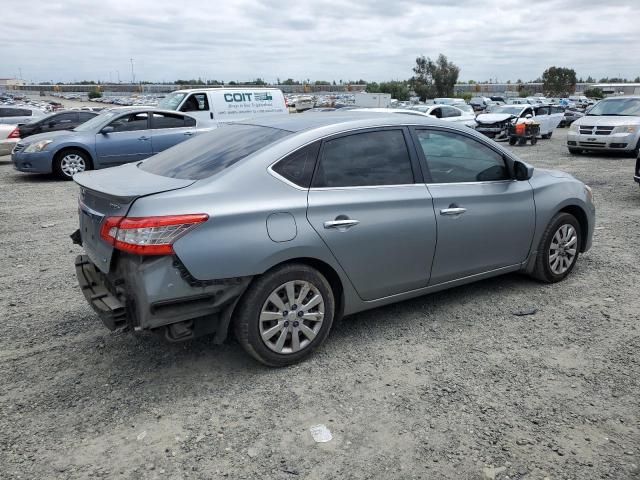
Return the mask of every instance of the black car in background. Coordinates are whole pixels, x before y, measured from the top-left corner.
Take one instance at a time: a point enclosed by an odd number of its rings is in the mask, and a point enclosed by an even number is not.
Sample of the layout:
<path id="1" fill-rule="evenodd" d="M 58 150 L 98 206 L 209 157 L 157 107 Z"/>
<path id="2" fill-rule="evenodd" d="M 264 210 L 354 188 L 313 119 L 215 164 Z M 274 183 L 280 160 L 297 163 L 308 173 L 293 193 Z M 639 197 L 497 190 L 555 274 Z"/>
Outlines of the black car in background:
<path id="1" fill-rule="evenodd" d="M 21 139 L 35 134 L 64 130 L 69 130 L 74 128 L 94 117 L 99 114 L 97 112 L 83 111 L 61 111 L 52 113 L 43 117 L 39 117 L 35 120 L 29 123 L 18 126 Z"/>

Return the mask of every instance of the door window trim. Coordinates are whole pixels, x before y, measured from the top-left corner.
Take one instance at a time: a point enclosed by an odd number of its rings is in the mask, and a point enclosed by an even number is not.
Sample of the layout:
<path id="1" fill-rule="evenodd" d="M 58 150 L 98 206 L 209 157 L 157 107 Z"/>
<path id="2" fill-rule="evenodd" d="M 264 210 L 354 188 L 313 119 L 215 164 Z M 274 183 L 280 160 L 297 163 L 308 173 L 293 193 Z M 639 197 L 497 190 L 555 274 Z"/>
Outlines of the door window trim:
<path id="1" fill-rule="evenodd" d="M 429 186 L 448 185 L 462 185 L 485 184 L 493 184 L 511 182 L 515 180 L 513 168 L 513 163 L 516 159 L 507 154 L 497 149 L 488 143 L 465 132 L 456 129 L 430 125 L 418 126 L 414 125 L 409 128 L 414 143 L 415 149 L 422 165 L 425 170 L 425 184 Z M 510 178 L 501 180 L 490 180 L 486 181 L 435 183 L 431 175 L 426 156 L 420 145 L 417 135 L 417 130 L 441 131 L 447 133 L 457 134 L 477 142 L 499 155 L 503 160 L 508 171 Z"/>

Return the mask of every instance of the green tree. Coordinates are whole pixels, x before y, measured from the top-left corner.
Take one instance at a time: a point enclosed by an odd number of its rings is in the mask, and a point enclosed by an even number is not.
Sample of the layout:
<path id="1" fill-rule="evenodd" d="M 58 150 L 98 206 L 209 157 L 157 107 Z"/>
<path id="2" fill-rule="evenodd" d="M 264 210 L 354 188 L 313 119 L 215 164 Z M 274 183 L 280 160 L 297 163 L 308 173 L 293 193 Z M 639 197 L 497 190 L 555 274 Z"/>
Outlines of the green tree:
<path id="1" fill-rule="evenodd" d="M 552 96 L 565 96 L 571 94 L 575 91 L 576 81 L 577 83 L 575 70 L 569 68 L 557 67 L 553 66 L 544 71 L 542 76 L 543 88 L 545 93 Z"/>
<path id="2" fill-rule="evenodd" d="M 384 93 L 390 93 L 392 98 L 402 101 L 406 101 L 409 100 L 409 87 L 405 81 L 391 81 L 387 82 L 381 82 L 379 86 L 379 92 Z M 369 84 L 367 87 L 367 91 L 369 91 Z"/>
<path id="3" fill-rule="evenodd" d="M 453 62 L 449 62 L 445 55 L 439 54 L 438 58 L 434 61 L 423 56 L 416 58 L 416 65 L 413 69 L 414 75 L 411 80 L 411 85 L 415 92 L 423 100 L 436 97 L 449 97 L 453 96 L 454 86 L 458 79 L 459 73 L 459 68 Z"/>
<path id="4" fill-rule="evenodd" d="M 298 81 L 296 81 L 291 78 L 288 78 L 281 83 L 284 85 L 298 85 L 301 83 Z"/>
<path id="5" fill-rule="evenodd" d="M 314 84 L 319 86 L 326 85 L 330 85 L 330 82 L 328 81 L 320 80 L 316 80 L 314 83 Z"/>
<path id="6" fill-rule="evenodd" d="M 596 83 L 596 80 L 592 77 L 589 75 L 585 81 L 585 83 Z"/>
<path id="7" fill-rule="evenodd" d="M 603 91 L 599 88 L 589 88 L 584 91 L 584 95 L 590 98 L 602 98 L 605 96 L 604 95 Z"/>

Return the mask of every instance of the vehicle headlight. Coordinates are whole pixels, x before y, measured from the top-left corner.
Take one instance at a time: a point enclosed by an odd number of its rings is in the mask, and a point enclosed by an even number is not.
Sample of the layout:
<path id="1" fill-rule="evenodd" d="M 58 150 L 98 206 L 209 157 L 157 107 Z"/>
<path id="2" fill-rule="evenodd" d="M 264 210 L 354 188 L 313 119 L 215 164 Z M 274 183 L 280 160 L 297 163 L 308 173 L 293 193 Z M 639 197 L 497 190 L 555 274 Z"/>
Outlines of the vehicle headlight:
<path id="1" fill-rule="evenodd" d="M 587 185 L 584 185 L 585 192 L 587 197 L 587 200 L 591 203 L 593 203 L 593 197 L 592 188 Z"/>
<path id="2" fill-rule="evenodd" d="M 579 125 L 575 123 L 572 123 L 569 129 L 569 131 L 575 132 L 579 132 Z"/>
<path id="3" fill-rule="evenodd" d="M 617 126 L 615 130 L 617 134 L 618 133 L 635 133 L 637 129 L 637 126 L 633 125 L 620 125 L 622 126 Z"/>
<path id="4" fill-rule="evenodd" d="M 27 153 L 41 152 L 43 150 L 51 143 L 52 143 L 52 140 L 43 140 L 30 144 L 25 148 L 24 152 Z"/>

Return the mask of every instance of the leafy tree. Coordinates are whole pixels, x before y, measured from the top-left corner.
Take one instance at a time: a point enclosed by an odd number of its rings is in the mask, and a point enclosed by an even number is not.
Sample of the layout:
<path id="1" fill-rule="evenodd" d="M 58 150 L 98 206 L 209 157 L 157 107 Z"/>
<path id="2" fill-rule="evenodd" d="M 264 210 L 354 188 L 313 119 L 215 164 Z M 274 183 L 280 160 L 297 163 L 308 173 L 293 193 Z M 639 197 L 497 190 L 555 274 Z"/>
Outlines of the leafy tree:
<path id="1" fill-rule="evenodd" d="M 369 82 L 367 85 L 366 92 L 369 93 L 382 93 L 380 89 L 380 85 L 376 82 Z"/>
<path id="2" fill-rule="evenodd" d="M 95 88 L 91 90 L 88 94 L 88 98 L 90 99 L 103 97 L 99 87 L 95 87 Z"/>
<path id="3" fill-rule="evenodd" d="M 640 83 L 640 76 L 639 76 L 634 79 L 634 83 Z"/>
<path id="4" fill-rule="evenodd" d="M 314 83 L 314 84 L 319 86 L 324 85 L 330 85 L 330 82 L 328 81 L 320 80 L 316 80 Z"/>
<path id="5" fill-rule="evenodd" d="M 589 88 L 584 91 L 584 95 L 590 98 L 602 98 L 605 96 L 604 95 L 603 91 L 599 88 Z"/>
<path id="6" fill-rule="evenodd" d="M 457 81 L 459 73 L 459 68 L 453 63 L 448 61 L 446 55 L 440 54 L 435 61 L 423 56 L 416 58 L 416 65 L 413 69 L 414 75 L 411 80 L 411 86 L 423 101 L 424 99 L 437 97 L 448 97 L 453 96 L 454 86 Z"/>
<path id="7" fill-rule="evenodd" d="M 382 93 L 390 93 L 392 98 L 402 101 L 408 101 L 410 96 L 408 85 L 403 81 L 390 81 L 388 82 L 381 82 L 379 86 L 379 91 Z"/>
<path id="8" fill-rule="evenodd" d="M 281 83 L 284 85 L 299 85 L 300 83 L 299 81 L 295 81 L 291 78 L 288 78 Z"/>
<path id="9" fill-rule="evenodd" d="M 585 81 L 585 83 L 596 83 L 595 79 L 589 75 Z"/>
<path id="10" fill-rule="evenodd" d="M 544 92 L 552 96 L 565 96 L 574 92 L 577 80 L 575 71 L 569 68 L 557 67 L 553 66 L 544 71 L 542 78 Z"/>

